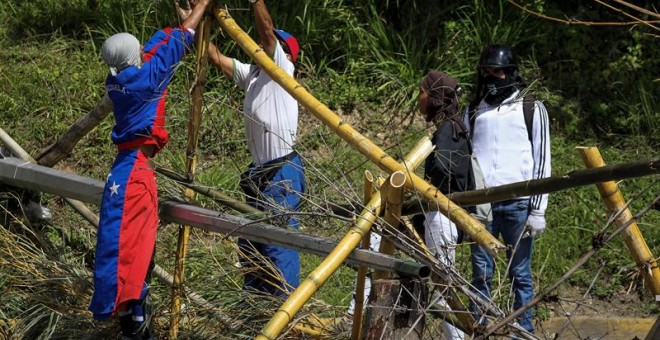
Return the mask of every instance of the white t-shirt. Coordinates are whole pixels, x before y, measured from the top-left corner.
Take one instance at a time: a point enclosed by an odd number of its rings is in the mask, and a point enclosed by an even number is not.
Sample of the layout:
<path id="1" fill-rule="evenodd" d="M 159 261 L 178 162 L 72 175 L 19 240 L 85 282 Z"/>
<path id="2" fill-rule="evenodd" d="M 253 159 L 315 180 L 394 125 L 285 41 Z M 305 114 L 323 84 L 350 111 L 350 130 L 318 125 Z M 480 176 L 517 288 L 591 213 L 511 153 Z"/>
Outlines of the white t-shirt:
<path id="1" fill-rule="evenodd" d="M 245 90 L 244 108 L 247 143 L 255 165 L 259 166 L 274 159 L 282 157 L 292 152 L 296 137 L 298 122 L 298 106 L 297 101 L 257 65 L 243 63 L 233 58 L 233 76 L 235 84 Z M 273 58 L 274 62 L 288 74 L 293 76 L 295 66 L 288 59 L 278 40 L 275 48 Z"/>

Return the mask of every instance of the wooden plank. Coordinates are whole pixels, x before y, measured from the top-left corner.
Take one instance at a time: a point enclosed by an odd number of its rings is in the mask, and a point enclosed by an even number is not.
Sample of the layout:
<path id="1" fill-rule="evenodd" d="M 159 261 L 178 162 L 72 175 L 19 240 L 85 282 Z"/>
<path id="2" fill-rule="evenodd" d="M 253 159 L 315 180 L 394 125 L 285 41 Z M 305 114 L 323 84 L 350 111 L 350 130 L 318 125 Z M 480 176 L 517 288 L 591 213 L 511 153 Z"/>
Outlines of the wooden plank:
<path id="1" fill-rule="evenodd" d="M 648 318 L 624 317 L 602 317 L 588 315 L 590 316 L 578 316 L 570 318 L 572 325 L 561 333 L 559 339 L 565 340 L 582 339 L 643 339 L 652 327 L 654 319 Z M 537 336 L 542 332 L 548 338 L 552 339 L 561 328 L 567 319 L 564 317 L 553 317 L 542 322 L 541 327 L 537 327 Z M 656 340 L 659 338 L 647 338 L 647 340 Z"/>
<path id="2" fill-rule="evenodd" d="M 645 340 L 655 340 L 660 339 L 660 316 L 659 316 L 651 328 L 646 337 Z M 660 300 L 657 299 L 656 301 L 660 301 Z"/>

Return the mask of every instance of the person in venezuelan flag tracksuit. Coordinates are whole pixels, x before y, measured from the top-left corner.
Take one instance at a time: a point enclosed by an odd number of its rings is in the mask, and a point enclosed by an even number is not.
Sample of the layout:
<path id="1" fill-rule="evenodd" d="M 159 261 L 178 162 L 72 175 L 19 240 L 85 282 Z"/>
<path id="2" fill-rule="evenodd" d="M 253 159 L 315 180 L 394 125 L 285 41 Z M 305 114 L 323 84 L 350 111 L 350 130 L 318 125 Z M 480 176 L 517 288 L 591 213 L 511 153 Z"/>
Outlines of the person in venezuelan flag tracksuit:
<path id="1" fill-rule="evenodd" d="M 157 190 L 154 171 L 150 165 L 149 159 L 162 149 L 168 141 L 168 134 L 165 128 L 165 103 L 168 85 L 174 74 L 176 64 L 182 59 L 193 41 L 194 32 L 210 0 L 201 0 L 180 27 L 160 29 L 142 48 L 137 38 L 127 33 L 120 33 L 112 36 L 105 41 L 102 48 L 103 59 L 111 69 L 106 81 L 106 90 L 114 106 L 115 125 L 112 131 L 112 142 L 117 145 L 118 153 L 107 177 L 102 199 L 95 260 L 94 291 L 89 309 L 96 320 L 104 320 L 118 314 L 124 339 L 148 339 L 152 337 L 145 321 L 145 301 L 148 294 L 148 283 L 152 264 L 158 221 Z"/>

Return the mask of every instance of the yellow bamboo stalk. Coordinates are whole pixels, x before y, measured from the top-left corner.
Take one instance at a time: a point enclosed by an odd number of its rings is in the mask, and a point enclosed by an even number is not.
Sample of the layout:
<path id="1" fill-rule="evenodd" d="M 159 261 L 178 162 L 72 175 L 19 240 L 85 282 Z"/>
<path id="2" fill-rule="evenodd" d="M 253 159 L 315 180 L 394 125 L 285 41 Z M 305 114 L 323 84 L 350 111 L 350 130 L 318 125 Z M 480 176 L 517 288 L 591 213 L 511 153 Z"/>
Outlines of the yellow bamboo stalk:
<path id="1" fill-rule="evenodd" d="M 292 319 L 293 317 L 311 297 L 339 267 L 370 229 L 380 212 L 382 199 L 381 192 L 377 191 L 365 206 L 354 225 L 333 250 L 309 275 L 289 297 L 272 318 L 256 339 L 275 339 Z M 420 152 L 417 149 L 422 147 L 432 149 L 432 144 L 420 142 L 404 160 L 414 170 L 424 159 L 428 153 Z"/>
<path id="2" fill-rule="evenodd" d="M 310 94 L 307 90 L 273 62 L 267 54 L 236 23 L 225 9 L 217 8 L 214 13 L 224 31 L 275 81 L 309 111 L 351 145 L 386 172 L 402 171 L 407 174 L 406 187 L 416 192 L 427 201 L 435 204 L 444 215 L 449 217 L 462 230 L 492 255 L 497 256 L 498 252 L 505 249 L 504 245 L 489 233 L 484 226 L 463 209 L 449 200 L 436 188 L 413 173 L 407 171 L 406 166 L 400 164 L 379 147 L 344 121 L 336 114 Z"/>
<path id="3" fill-rule="evenodd" d="M 397 229 L 400 222 L 401 210 L 401 204 L 403 200 L 404 187 L 406 176 L 402 171 L 393 172 L 388 180 L 387 191 L 385 194 L 387 198 L 384 216 L 385 223 L 387 223 L 392 229 Z M 379 252 L 390 255 L 394 255 L 395 248 L 393 243 L 386 238 L 384 236 L 381 241 Z M 372 276 L 373 280 L 385 279 L 390 277 L 389 273 L 382 271 L 375 271 Z"/>
<path id="4" fill-rule="evenodd" d="M 189 183 L 193 182 L 195 174 L 197 159 L 197 149 L 203 102 L 203 94 L 205 89 L 208 58 L 208 49 L 210 38 L 211 17 L 206 16 L 198 26 L 198 32 L 201 38 L 197 41 L 196 70 L 192 93 L 192 101 L 190 109 L 190 115 L 188 123 L 188 137 L 186 149 L 186 176 Z M 186 225 L 181 225 L 179 231 L 177 246 L 175 266 L 172 289 L 171 315 L 169 333 L 169 339 L 173 340 L 178 338 L 178 331 L 180 326 L 181 314 L 181 300 L 183 291 L 183 287 L 185 266 L 185 258 L 188 246 L 190 231 L 190 227 Z M 194 199 L 195 193 L 191 188 L 184 189 L 184 196 L 188 199 Z"/>
<path id="5" fill-rule="evenodd" d="M 351 339 L 361 339 L 364 298 L 365 298 L 364 293 L 367 270 L 367 266 L 361 265 L 358 268 L 356 283 L 355 304 L 353 314 L 353 321 L 351 335 Z M 373 188 L 374 176 L 369 170 L 365 170 L 364 174 L 365 178 L 364 185 L 364 191 L 363 195 L 365 204 L 371 200 L 373 193 Z M 362 248 L 368 250 L 370 246 L 370 239 L 371 231 L 367 231 L 362 239 L 361 244 Z"/>
<path id="6" fill-rule="evenodd" d="M 637 224 L 634 221 L 627 229 L 623 230 L 621 234 L 635 262 L 642 272 L 648 286 L 654 296 L 656 301 L 660 301 L 660 269 L 643 236 Z M 619 226 L 632 219 L 633 215 L 627 207 L 625 200 L 615 181 L 610 181 L 597 184 L 600 195 L 609 211 L 613 213 L 621 211 L 618 215 L 615 222 Z M 597 147 L 579 147 L 578 150 L 587 168 L 604 167 L 605 163 Z"/>

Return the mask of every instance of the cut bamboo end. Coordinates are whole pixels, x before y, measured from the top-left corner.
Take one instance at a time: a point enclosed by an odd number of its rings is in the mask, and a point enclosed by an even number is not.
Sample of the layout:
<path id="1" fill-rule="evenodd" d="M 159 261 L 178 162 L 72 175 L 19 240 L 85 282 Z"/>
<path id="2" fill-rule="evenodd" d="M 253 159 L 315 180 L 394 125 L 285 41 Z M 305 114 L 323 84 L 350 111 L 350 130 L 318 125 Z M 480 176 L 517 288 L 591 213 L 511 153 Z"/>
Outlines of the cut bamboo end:
<path id="1" fill-rule="evenodd" d="M 368 203 L 371 198 L 373 194 L 374 182 L 374 177 L 370 170 L 365 170 L 364 173 L 365 180 L 364 183 L 363 194 L 364 204 Z"/>
<path id="2" fill-rule="evenodd" d="M 406 177 L 405 173 L 401 171 L 398 171 L 393 173 L 390 177 L 389 184 L 390 182 L 390 187 L 395 188 L 399 188 L 404 186 L 406 181 Z"/>
<path id="3" fill-rule="evenodd" d="M 412 171 L 420 165 L 421 161 L 425 160 L 432 151 L 434 147 L 429 136 L 423 136 L 413 148 L 410 155 L 404 159 L 403 164 L 403 168 L 407 171 Z"/>

